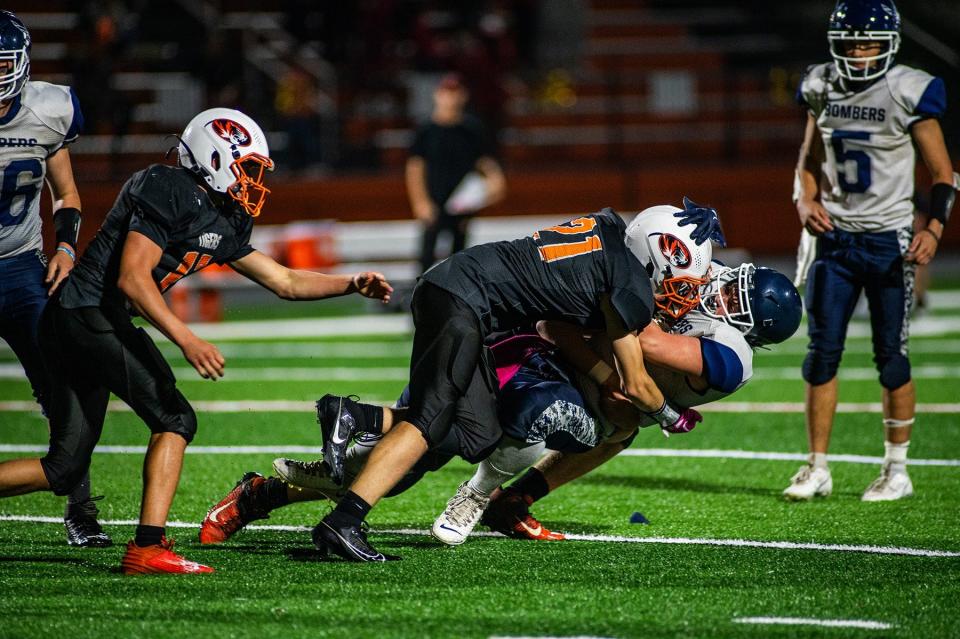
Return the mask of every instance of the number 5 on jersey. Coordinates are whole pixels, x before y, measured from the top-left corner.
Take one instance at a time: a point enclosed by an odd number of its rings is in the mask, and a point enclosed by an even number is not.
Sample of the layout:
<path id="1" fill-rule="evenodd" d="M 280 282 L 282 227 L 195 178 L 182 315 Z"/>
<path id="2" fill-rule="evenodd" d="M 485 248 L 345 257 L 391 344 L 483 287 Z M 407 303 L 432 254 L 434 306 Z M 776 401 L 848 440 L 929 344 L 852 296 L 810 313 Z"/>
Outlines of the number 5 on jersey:
<path id="1" fill-rule="evenodd" d="M 596 220 L 591 217 L 581 217 L 562 224 L 538 231 L 533 234 L 533 238 L 536 242 L 541 260 L 548 263 L 598 251 L 603 249 L 596 227 Z"/>

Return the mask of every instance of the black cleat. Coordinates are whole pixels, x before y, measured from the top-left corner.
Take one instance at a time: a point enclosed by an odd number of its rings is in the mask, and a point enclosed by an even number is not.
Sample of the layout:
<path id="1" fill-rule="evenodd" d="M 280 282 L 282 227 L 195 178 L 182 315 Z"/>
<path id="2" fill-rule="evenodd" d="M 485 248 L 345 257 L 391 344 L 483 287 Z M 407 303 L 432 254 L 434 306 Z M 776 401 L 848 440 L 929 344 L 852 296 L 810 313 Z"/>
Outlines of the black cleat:
<path id="1" fill-rule="evenodd" d="M 368 542 L 365 529 L 359 526 L 350 525 L 339 527 L 331 521 L 329 514 L 316 525 L 311 533 L 314 545 L 321 554 L 325 554 L 330 551 L 349 561 L 360 562 L 381 562 L 399 560 L 400 556 L 386 555 L 378 551 Z"/>
<path id="2" fill-rule="evenodd" d="M 65 509 L 64 522 L 68 545 L 93 548 L 105 548 L 113 545 L 111 538 L 105 533 L 97 520 L 98 510 L 94 502 L 103 499 L 103 496 L 98 496 L 79 503 L 68 503 Z"/>
<path id="3" fill-rule="evenodd" d="M 316 402 L 317 419 L 320 426 L 323 446 L 323 462 L 329 470 L 330 479 L 337 485 L 343 485 L 344 471 L 344 462 L 347 449 L 354 436 L 364 429 L 363 416 L 354 399 L 327 394 Z"/>

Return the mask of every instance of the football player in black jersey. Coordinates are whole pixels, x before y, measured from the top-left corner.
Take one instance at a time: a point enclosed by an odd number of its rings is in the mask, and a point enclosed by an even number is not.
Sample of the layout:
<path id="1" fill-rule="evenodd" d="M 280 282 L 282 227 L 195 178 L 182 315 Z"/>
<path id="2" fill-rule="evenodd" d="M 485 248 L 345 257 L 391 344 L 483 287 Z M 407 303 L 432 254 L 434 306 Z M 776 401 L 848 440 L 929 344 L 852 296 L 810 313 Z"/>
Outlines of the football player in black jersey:
<path id="1" fill-rule="evenodd" d="M 214 569 L 187 560 L 171 551 L 172 542 L 165 538 L 166 517 L 178 484 L 184 451 L 197 429 L 196 415 L 176 386 L 172 370 L 146 332 L 133 326 L 130 312 L 138 313 L 181 348 L 183 355 L 202 377 L 215 380 L 224 374 L 225 359 L 216 347 L 197 336 L 169 310 L 161 294 L 181 279 L 213 263 L 228 265 L 286 300 L 313 300 L 353 293 L 388 301 L 392 290 L 381 274 L 332 275 L 287 269 L 248 244 L 254 219 L 260 212 L 269 191 L 264 184 L 264 173 L 273 168 L 264 134 L 254 120 L 233 109 L 211 109 L 198 114 L 185 128 L 178 147 L 180 167 L 153 165 L 129 178 L 93 240 L 40 319 L 40 339 L 44 360 L 52 378 L 50 406 L 51 447 L 43 458 L 13 460 L 0 464 L 0 497 L 45 490 L 65 495 L 86 472 L 101 431 L 111 391 L 128 404 L 152 431 L 143 469 L 144 484 L 143 499 L 135 539 L 129 542 L 121 564 L 124 574 L 175 573 L 209 573 Z"/>
<path id="2" fill-rule="evenodd" d="M 371 547 L 361 526 L 370 509 L 406 475 L 424 454 L 454 433 L 461 457 L 473 463 L 483 460 L 497 445 L 502 435 L 496 412 L 497 381 L 484 340 L 489 335 L 518 328 L 540 319 L 560 319 L 584 327 L 607 332 L 623 377 L 617 378 L 616 389 L 670 432 L 686 432 L 701 416 L 691 409 L 679 411 L 670 406 L 645 369 L 637 333 L 650 323 L 655 308 L 651 281 L 653 266 L 649 272 L 637 256 L 655 250 L 672 270 L 691 268 L 694 255 L 681 239 L 667 232 L 627 238 L 625 222 L 610 208 L 514 240 L 475 246 L 452 256 L 427 271 L 415 287 L 411 307 L 415 326 L 410 373 L 408 409 L 400 414 L 328 394 L 317 403 L 325 461 L 335 482 L 342 483 L 344 452 L 355 434 L 389 432 L 370 454 L 369 461 L 334 510 L 313 529 L 313 542 L 322 553 L 331 551 L 351 561 L 384 561 L 391 558 Z M 676 214 L 712 224 L 717 212 L 687 202 L 687 210 Z M 607 389 L 615 372 L 605 364 L 590 374 Z M 695 296 L 702 281 L 690 281 L 685 290 Z"/>

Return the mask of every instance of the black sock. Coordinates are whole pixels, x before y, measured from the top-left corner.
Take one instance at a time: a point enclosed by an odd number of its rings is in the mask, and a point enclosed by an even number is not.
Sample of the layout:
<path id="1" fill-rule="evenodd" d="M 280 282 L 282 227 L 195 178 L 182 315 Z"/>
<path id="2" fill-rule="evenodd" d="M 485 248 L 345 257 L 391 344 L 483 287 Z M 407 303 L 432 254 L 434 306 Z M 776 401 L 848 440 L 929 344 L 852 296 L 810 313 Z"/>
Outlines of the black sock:
<path id="1" fill-rule="evenodd" d="M 523 476 L 512 484 L 510 488 L 515 488 L 535 502 L 547 495 L 550 489 L 542 472 L 535 468 L 530 468 Z"/>
<path id="2" fill-rule="evenodd" d="M 266 496 L 266 501 L 269 509 L 272 510 L 289 504 L 288 492 L 288 484 L 281 479 L 274 477 L 270 477 L 265 481 L 263 490 Z"/>
<path id="3" fill-rule="evenodd" d="M 363 403 L 356 403 L 363 417 L 363 423 L 361 431 L 370 433 L 381 434 L 383 430 L 383 411 L 382 407 Z"/>
<path id="4" fill-rule="evenodd" d="M 337 506 L 328 516 L 332 521 L 338 525 L 344 525 L 359 526 L 363 521 L 371 509 L 371 507 L 367 502 L 351 491 L 348 491 L 341 500 Z"/>
<path id="5" fill-rule="evenodd" d="M 165 528 L 161 527 L 144 525 L 137 525 L 134 542 L 138 546 L 143 547 L 160 544 L 165 534 Z"/>
<path id="6" fill-rule="evenodd" d="M 88 471 L 68 496 L 67 505 L 76 504 L 85 502 L 90 500 L 91 494 L 91 485 Z"/>

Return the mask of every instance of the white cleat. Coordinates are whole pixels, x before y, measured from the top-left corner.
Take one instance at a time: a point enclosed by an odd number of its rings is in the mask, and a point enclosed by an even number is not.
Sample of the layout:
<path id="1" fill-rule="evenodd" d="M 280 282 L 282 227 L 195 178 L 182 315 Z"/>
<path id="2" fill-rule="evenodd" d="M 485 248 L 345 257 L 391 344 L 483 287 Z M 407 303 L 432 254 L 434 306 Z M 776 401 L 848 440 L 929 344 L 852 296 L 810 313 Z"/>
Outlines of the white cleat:
<path id="1" fill-rule="evenodd" d="M 880 476 L 869 485 L 862 496 L 862 501 L 870 502 L 885 501 L 892 501 L 911 496 L 913 492 L 912 483 L 906 470 L 893 471 L 886 465 L 882 467 Z"/>
<path id="2" fill-rule="evenodd" d="M 791 485 L 784 490 L 783 494 L 787 499 L 797 501 L 810 500 L 815 496 L 829 496 L 832 491 L 832 479 L 829 469 L 804 465 L 791 479 Z"/>
<path id="3" fill-rule="evenodd" d="M 453 546 L 462 544 L 467 538 L 478 523 L 490 501 L 489 496 L 485 496 L 469 487 L 468 482 L 464 482 L 459 486 L 455 495 L 449 500 L 445 509 L 435 521 L 431 529 L 431 535 L 440 542 Z"/>
<path id="4" fill-rule="evenodd" d="M 338 503 L 347 491 L 349 484 L 339 487 L 330 477 L 328 469 L 321 459 L 310 462 L 285 458 L 276 458 L 273 463 L 274 470 L 279 477 L 289 484 L 296 487 L 313 490 L 321 493 L 333 502 Z"/>

